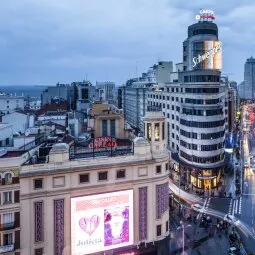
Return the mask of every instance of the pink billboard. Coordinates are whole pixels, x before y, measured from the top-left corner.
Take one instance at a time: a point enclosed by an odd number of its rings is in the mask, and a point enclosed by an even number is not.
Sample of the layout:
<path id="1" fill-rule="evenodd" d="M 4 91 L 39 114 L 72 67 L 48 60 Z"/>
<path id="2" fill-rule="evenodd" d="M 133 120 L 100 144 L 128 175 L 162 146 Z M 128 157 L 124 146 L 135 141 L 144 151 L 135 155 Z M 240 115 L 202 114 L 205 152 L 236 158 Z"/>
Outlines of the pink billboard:
<path id="1" fill-rule="evenodd" d="M 82 255 L 94 253 L 126 246 L 133 244 L 133 190 L 124 190 L 126 191 L 121 191 L 96 195 L 71 198 L 71 231 L 72 251 L 72 255 Z"/>

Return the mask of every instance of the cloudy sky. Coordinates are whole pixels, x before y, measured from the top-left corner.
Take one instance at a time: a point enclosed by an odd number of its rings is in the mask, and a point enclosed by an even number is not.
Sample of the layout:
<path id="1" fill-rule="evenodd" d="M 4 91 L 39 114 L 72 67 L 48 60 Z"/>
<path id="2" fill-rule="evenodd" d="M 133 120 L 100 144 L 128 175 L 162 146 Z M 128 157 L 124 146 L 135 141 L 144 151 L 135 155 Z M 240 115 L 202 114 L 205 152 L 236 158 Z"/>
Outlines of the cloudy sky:
<path id="1" fill-rule="evenodd" d="M 138 73 L 145 72 L 148 68 L 159 60 L 171 60 L 175 63 L 182 61 L 182 42 L 187 38 L 187 26 L 195 22 L 195 16 L 201 8 L 214 10 L 219 30 L 219 36 L 223 43 L 223 73 L 228 74 L 230 78 L 239 82 L 243 79 L 243 68 L 246 58 L 255 54 L 255 21 L 254 17 L 255 0 L 195 0 L 191 1 L 187 0 L 0 0 L 0 81 L 0 85 L 27 84 L 54 84 L 58 82 L 67 83 L 87 78 L 93 82 L 98 81 L 112 81 L 122 85 L 127 79 L 136 76 L 136 65 Z"/>

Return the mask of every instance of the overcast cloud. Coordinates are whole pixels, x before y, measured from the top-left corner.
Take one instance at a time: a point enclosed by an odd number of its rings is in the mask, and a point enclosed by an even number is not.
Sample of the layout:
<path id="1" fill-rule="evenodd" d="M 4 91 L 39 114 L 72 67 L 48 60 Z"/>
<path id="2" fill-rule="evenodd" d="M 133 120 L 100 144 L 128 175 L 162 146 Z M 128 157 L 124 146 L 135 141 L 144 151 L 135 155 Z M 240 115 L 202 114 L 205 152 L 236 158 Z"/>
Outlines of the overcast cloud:
<path id="1" fill-rule="evenodd" d="M 219 28 L 219 37 L 223 44 L 223 74 L 228 74 L 230 78 L 239 82 L 243 80 L 243 69 L 245 60 L 254 53 L 255 45 L 255 20 L 253 16 L 255 9 L 255 0 L 199 0 L 195 1 L 181 0 L 31 0 L 0 0 L 0 81 L 0 85 L 25 84 L 54 84 L 58 82 L 67 83 L 87 78 L 93 82 L 98 81 L 113 81 L 119 85 L 124 83 L 128 79 L 136 75 L 136 65 L 139 74 L 146 71 L 149 67 L 159 60 L 171 60 L 175 63 L 182 61 L 182 42 L 187 38 L 187 27 L 195 22 L 195 16 L 200 8 L 213 9 L 216 15 L 216 22 Z"/>

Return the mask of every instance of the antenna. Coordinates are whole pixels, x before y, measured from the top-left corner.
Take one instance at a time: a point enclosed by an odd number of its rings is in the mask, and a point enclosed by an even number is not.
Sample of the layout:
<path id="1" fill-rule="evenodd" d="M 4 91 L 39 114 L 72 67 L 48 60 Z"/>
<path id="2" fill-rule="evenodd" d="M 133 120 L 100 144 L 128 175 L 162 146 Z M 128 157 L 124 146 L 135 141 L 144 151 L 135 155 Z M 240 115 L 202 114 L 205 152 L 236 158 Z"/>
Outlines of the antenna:
<path id="1" fill-rule="evenodd" d="M 136 74 L 135 75 L 137 79 L 138 77 L 138 64 L 136 60 Z"/>

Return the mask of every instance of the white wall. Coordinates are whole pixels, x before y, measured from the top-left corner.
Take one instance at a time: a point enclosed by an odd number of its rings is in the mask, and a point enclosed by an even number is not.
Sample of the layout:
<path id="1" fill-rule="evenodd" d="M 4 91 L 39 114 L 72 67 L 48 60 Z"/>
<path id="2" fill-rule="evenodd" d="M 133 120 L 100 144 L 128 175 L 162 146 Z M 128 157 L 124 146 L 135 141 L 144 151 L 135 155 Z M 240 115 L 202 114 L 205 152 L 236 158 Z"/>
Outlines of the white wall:
<path id="1" fill-rule="evenodd" d="M 35 140 L 35 139 L 34 135 L 33 137 L 27 137 L 23 136 L 21 137 L 14 137 L 14 147 L 17 148 L 18 148 L 27 144 Z"/>
<path id="2" fill-rule="evenodd" d="M 25 106 L 24 99 L 25 98 L 20 97 L 16 97 L 0 96 L 0 111 L 4 112 L 5 113 L 10 113 L 14 112 L 16 108 L 20 108 L 18 109 L 24 110 L 24 104 Z"/>
<path id="3" fill-rule="evenodd" d="M 12 138 L 13 134 L 13 127 L 12 125 L 4 124 L 0 124 L 0 141 L 6 140 L 8 138 Z"/>
<path id="4" fill-rule="evenodd" d="M 25 114 L 17 112 L 13 112 L 15 113 L 8 114 L 2 117 L 3 122 L 5 123 L 12 124 L 13 126 L 13 132 L 19 132 L 23 133 L 25 132 L 27 128 L 32 127 L 30 124 L 34 126 L 34 117 L 33 115 L 31 116 L 30 117 Z M 31 117 L 31 122 L 30 120 Z"/>

